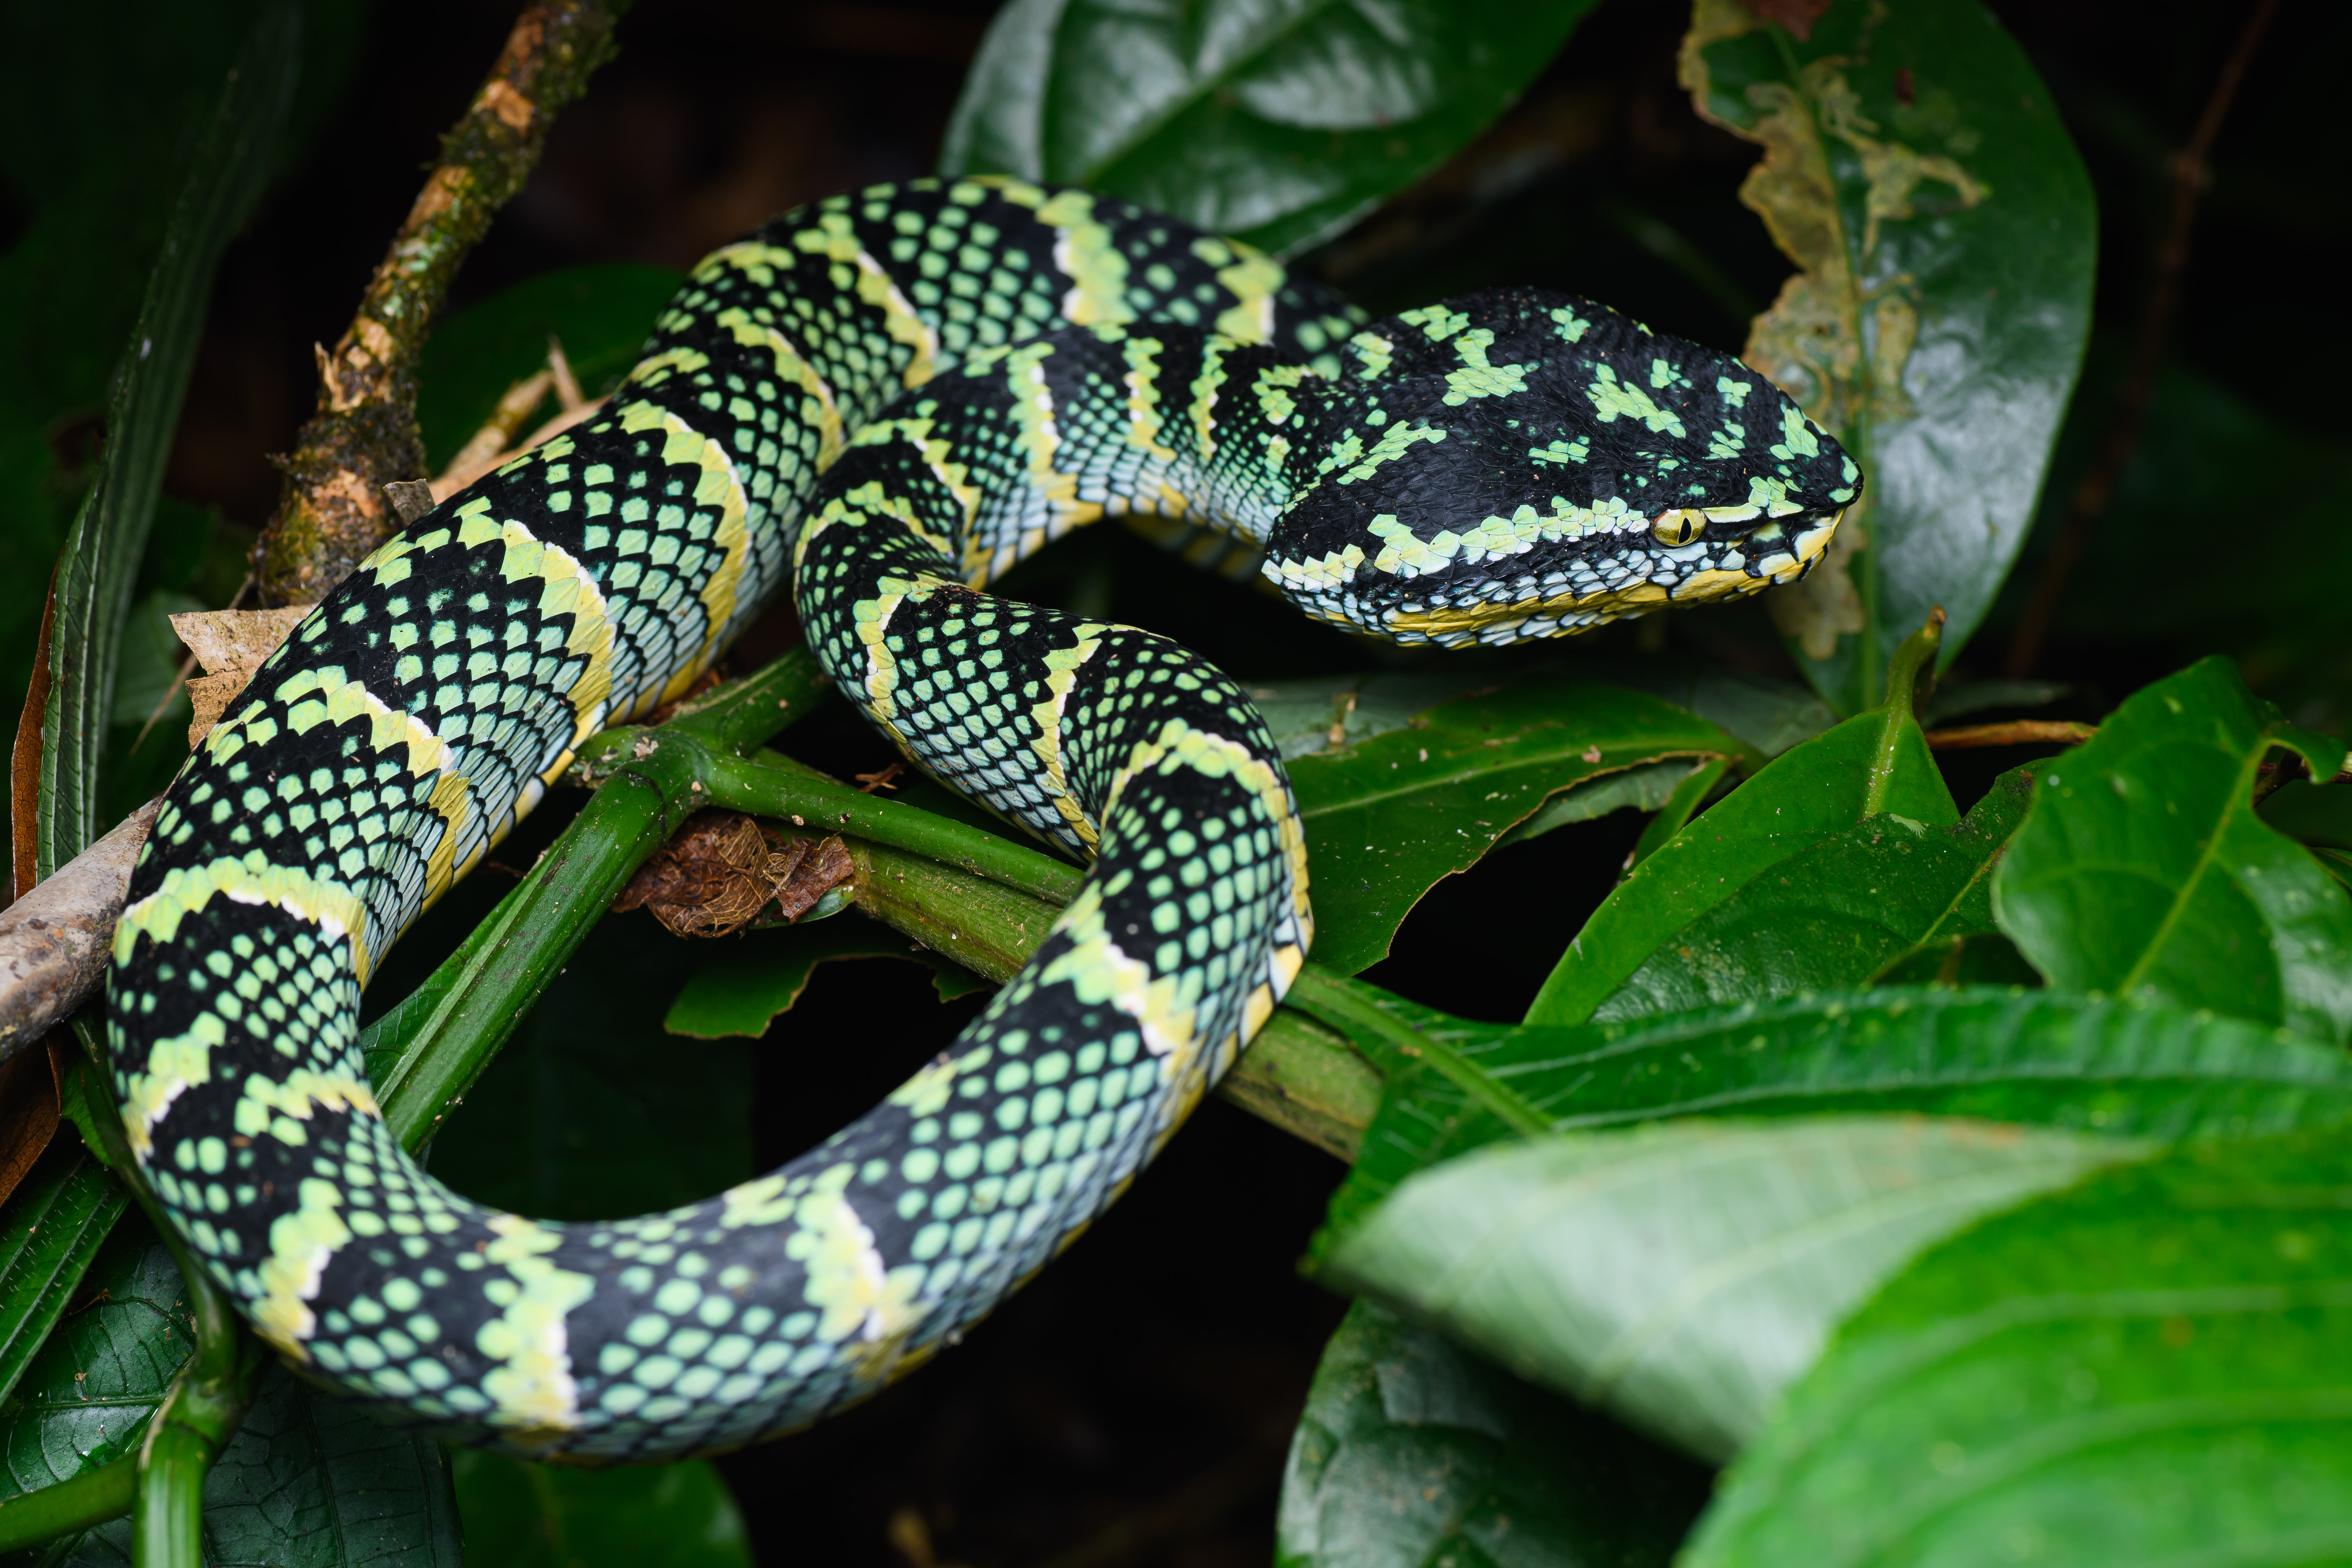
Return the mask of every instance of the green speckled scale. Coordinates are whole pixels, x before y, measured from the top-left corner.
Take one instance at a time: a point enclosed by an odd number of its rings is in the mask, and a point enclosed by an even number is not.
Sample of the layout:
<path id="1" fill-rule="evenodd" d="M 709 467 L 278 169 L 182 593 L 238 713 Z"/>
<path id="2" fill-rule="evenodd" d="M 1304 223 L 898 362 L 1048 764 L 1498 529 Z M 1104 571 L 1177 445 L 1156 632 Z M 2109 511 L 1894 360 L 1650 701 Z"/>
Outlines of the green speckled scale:
<path id="1" fill-rule="evenodd" d="M 1302 832 L 1275 745 L 1240 689 L 1205 661 L 1152 634 L 990 597 L 982 586 L 1041 544 L 1105 514 L 1139 516 L 1189 555 L 1252 563 L 1308 614 L 1398 641 L 1455 644 L 1553 635 L 1661 605 L 1753 592 L 1808 571 L 1861 484 L 1853 464 L 1783 396 L 1738 363 L 1568 297 L 1501 290 L 1373 322 L 1245 247 L 1110 200 L 1003 182 L 919 182 L 822 202 L 710 257 L 688 280 L 607 410 L 452 499 L 375 553 L 268 661 L 173 786 L 133 879 L 110 985 L 110 1053 L 127 1133 L 171 1220 L 267 1340 L 313 1376 L 460 1439 L 596 1461 L 722 1450 L 808 1424 L 918 1364 L 1072 1240 L 1165 1142 L 1280 1000 L 1312 939 Z M 356 1047 L 360 989 L 409 922 L 534 805 L 587 736 L 677 696 L 788 580 L 820 660 L 878 727 L 936 776 L 1094 861 L 1038 953 L 950 1048 L 863 1119 L 780 1171 L 671 1213 L 609 1223 L 540 1224 L 455 1195 L 400 1152 L 380 1118 Z"/>

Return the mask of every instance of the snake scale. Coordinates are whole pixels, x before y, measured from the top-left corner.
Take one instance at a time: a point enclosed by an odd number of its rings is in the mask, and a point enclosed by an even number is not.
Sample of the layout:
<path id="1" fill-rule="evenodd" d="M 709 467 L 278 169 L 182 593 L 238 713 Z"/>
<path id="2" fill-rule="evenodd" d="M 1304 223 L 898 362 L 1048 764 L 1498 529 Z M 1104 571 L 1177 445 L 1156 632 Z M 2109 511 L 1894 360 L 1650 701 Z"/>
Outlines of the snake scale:
<path id="1" fill-rule="evenodd" d="M 173 784 L 133 879 L 110 971 L 109 1049 L 127 1137 L 171 1223 L 265 1339 L 313 1380 L 457 1439 L 590 1463 L 724 1450 L 804 1426 L 919 1364 L 1073 1240 L 1131 1180 L 1261 1026 L 1304 960 L 1312 933 L 1301 826 L 1273 739 L 1238 686 L 1200 658 L 1151 633 L 988 596 L 981 585 L 1050 540 L 1107 513 L 1147 517 L 1179 547 L 1236 541 L 1307 615 L 1398 642 L 1458 645 L 1557 635 L 1664 605 L 1748 594 L 1808 572 L 1861 485 L 1855 465 L 1790 401 L 1741 363 L 1565 295 L 1500 289 L 1372 321 L 1250 248 L 1108 198 L 994 181 L 917 181 L 819 202 L 707 258 L 661 317 L 645 355 L 603 412 L 446 501 L 373 553 L 268 659 Z M 1038 952 L 950 1047 L 858 1121 L 778 1171 L 672 1213 L 557 1225 L 494 1211 L 447 1190 L 395 1146 L 373 1100 L 357 1047 L 361 989 L 398 935 L 538 802 L 587 737 L 680 695 L 788 583 L 820 663 L 882 731 L 934 775 L 1093 863 Z"/>

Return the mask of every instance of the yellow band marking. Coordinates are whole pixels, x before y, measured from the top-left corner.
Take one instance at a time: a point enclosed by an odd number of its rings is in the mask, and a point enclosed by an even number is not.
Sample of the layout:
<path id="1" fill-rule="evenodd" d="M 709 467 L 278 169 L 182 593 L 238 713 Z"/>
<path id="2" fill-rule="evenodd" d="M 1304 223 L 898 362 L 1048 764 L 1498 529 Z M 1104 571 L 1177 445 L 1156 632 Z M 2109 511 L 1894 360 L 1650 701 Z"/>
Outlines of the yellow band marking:
<path id="1" fill-rule="evenodd" d="M 682 662 L 656 697 L 654 705 L 677 700 L 695 682 L 719 649 L 736 612 L 740 586 L 750 557 L 746 495 L 733 463 L 720 444 L 703 436 L 673 413 L 648 403 L 635 403 L 622 411 L 621 428 L 631 433 L 658 431 L 665 437 L 661 462 L 699 469 L 690 499 L 695 505 L 716 509 L 719 516 L 709 544 L 719 552 L 719 560 L 703 582 L 698 595 L 704 608 L 707 627 L 701 647 L 694 658 Z"/>
<path id="2" fill-rule="evenodd" d="M 353 1237 L 339 1209 L 342 1195 L 335 1184 L 316 1176 L 302 1178 L 298 1189 L 298 1207 L 272 1221 L 269 1234 L 270 1254 L 257 1271 L 262 1293 L 249 1311 L 257 1333 L 297 1363 L 312 1360 L 305 1342 L 316 1331 L 316 1318 L 308 1303 L 316 1298 L 325 1269 L 338 1249 Z"/>
<path id="3" fill-rule="evenodd" d="M 216 895 L 247 905 L 271 905 L 324 931 L 332 941 L 349 941 L 353 975 L 364 987 L 373 964 L 365 942 L 366 908 L 350 889 L 299 868 L 271 864 L 257 847 L 240 858 L 221 858 L 201 866 L 172 868 L 155 891 L 125 909 L 116 927 L 112 952 L 116 964 L 127 963 L 141 934 L 163 944 L 173 942 L 182 921 L 204 910 Z"/>
<path id="4" fill-rule="evenodd" d="M 502 1266 L 520 1289 L 498 1318 L 483 1323 L 475 1339 L 480 1352 L 501 1363 L 483 1377 L 483 1390 L 495 1404 L 490 1419 L 512 1439 L 527 1446 L 551 1442 L 579 1426 L 577 1387 L 571 1372 L 566 1317 L 593 1296 L 595 1281 L 589 1276 L 564 1270 L 546 1258 L 561 1245 L 559 1234 L 520 1216 L 499 1213 L 488 1222 L 499 1237 L 483 1250 L 488 1263 Z"/>
<path id="5" fill-rule="evenodd" d="M 748 312 L 739 308 L 726 310 L 717 318 L 717 324 L 728 330 L 739 345 L 767 349 L 773 357 L 776 374 L 782 380 L 800 388 L 807 396 L 801 412 L 803 419 L 816 427 L 820 443 L 814 464 L 820 474 L 830 467 L 845 447 L 845 426 L 831 386 L 793 343 L 774 329 L 753 321 Z"/>
<path id="6" fill-rule="evenodd" d="M 929 380 L 936 372 L 939 346 L 937 335 L 874 258 L 859 247 L 849 215 L 840 212 L 819 213 L 816 223 L 792 235 L 792 245 L 801 252 L 825 257 L 838 266 L 854 268 L 854 278 L 835 278 L 838 285 L 853 288 L 860 301 L 881 311 L 886 335 L 912 351 L 900 379 L 903 386 L 911 389 Z"/>
<path id="7" fill-rule="evenodd" d="M 1045 655 L 1047 698 L 1029 710 L 1040 733 L 1030 744 L 1045 773 L 1044 784 L 1056 811 L 1090 855 L 1098 842 L 1098 825 L 1080 807 L 1065 774 L 1061 730 L 1066 703 L 1079 669 L 1100 648 L 1100 634 L 1114 629 L 1105 624 L 1079 621 L 1068 629 L 1076 641 L 1072 647 L 1053 650 Z"/>

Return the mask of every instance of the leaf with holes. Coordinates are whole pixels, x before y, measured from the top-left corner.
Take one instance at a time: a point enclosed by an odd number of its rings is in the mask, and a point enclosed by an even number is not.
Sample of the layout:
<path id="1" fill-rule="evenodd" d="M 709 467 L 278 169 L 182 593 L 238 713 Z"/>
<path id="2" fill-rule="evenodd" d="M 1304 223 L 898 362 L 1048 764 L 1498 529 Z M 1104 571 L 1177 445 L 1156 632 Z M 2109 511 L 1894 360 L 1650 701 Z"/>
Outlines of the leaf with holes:
<path id="1" fill-rule="evenodd" d="M 1742 357 L 1771 376 L 1850 450 L 1867 476 L 1865 493 L 1811 579 L 1766 599 L 1813 683 L 1836 708 L 1851 712 L 1880 701 L 1887 651 L 1937 605 L 1951 617 L 1941 658 L 1948 664 L 1980 621 L 2023 542 L 2089 330 L 2097 217 L 2089 179 L 2049 95 L 2022 51 L 1978 0 L 1908 0 L 1897 6 L 1831 5 L 1801 41 L 1738 0 L 1698 0 L 1682 53 L 1682 78 L 1701 116 L 1765 148 L 1740 192 L 1800 270 L 1753 328 Z"/>

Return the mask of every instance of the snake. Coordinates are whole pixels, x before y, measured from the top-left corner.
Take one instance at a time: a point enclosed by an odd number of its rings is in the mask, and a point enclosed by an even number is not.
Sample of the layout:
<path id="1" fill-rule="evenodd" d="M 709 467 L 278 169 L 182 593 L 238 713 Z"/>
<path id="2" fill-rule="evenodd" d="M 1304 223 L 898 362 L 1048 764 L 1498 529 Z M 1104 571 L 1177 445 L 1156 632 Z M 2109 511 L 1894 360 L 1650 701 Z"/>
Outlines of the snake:
<path id="1" fill-rule="evenodd" d="M 302 1376 L 394 1422 L 538 1459 L 598 1464 L 720 1452 L 803 1427 L 924 1363 L 1072 1243 L 1160 1151 L 1285 996 L 1312 942 L 1305 834 L 1278 746 L 1242 686 L 1162 636 L 987 594 L 988 582 L 1071 529 L 1116 515 L 1195 559 L 1225 551 L 1309 617 L 1394 644 L 1457 647 L 1559 636 L 1658 608 L 1738 597 L 1804 577 L 1862 489 L 1857 465 L 1793 400 L 1741 362 L 1564 293 L 1495 289 L 1376 320 L 1254 247 L 1106 195 L 995 178 L 915 180 L 818 201 L 716 251 L 689 274 L 602 411 L 441 502 L 373 552 L 261 665 L 172 783 L 135 868 L 110 954 L 106 1053 L 126 1140 L 163 1219 L 257 1334 Z M 403 931 L 545 796 L 589 737 L 677 700 L 787 590 L 815 658 L 841 693 L 919 767 L 1089 866 L 1040 947 L 950 1045 L 868 1113 L 782 1168 L 668 1213 L 594 1222 L 535 1222 L 455 1194 L 402 1149 L 381 1115 L 360 1051 L 361 992 Z"/>

